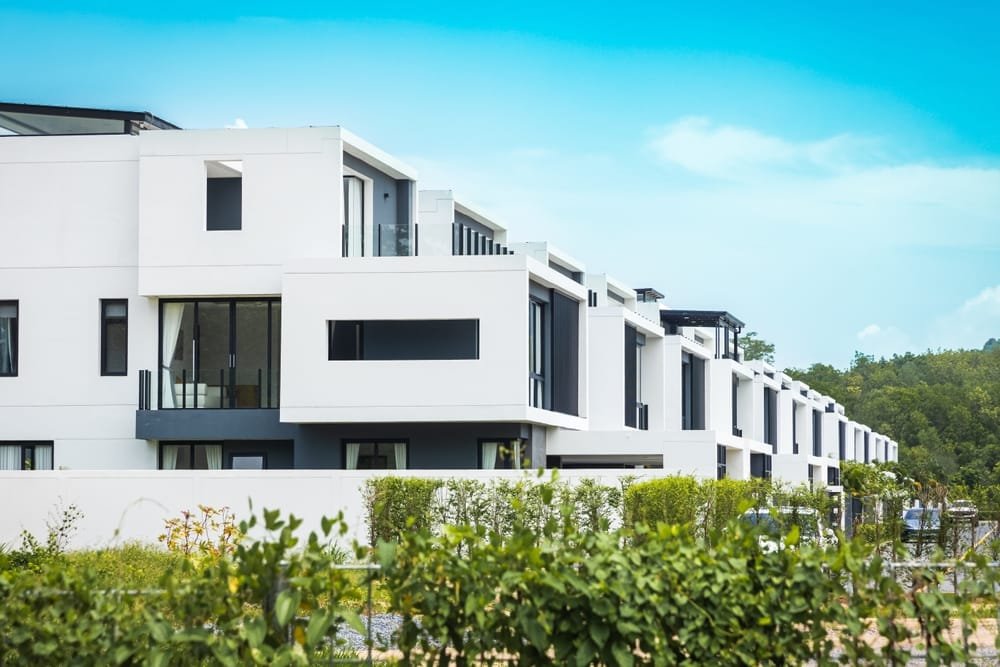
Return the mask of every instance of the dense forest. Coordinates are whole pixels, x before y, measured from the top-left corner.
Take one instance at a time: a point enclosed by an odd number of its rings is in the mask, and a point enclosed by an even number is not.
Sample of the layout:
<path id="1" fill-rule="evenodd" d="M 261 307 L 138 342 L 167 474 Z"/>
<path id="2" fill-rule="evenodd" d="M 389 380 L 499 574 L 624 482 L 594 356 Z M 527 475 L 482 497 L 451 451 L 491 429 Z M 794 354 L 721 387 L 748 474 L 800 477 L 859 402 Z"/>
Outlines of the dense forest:
<path id="1" fill-rule="evenodd" d="M 914 479 L 967 486 L 1000 485 L 1000 345 L 987 343 L 983 350 L 939 351 L 916 355 L 909 353 L 878 360 L 857 352 L 850 367 L 843 371 L 824 364 L 815 364 L 806 370 L 789 369 L 789 374 L 839 401 L 851 417 L 896 440 L 899 444 L 900 471 Z"/>

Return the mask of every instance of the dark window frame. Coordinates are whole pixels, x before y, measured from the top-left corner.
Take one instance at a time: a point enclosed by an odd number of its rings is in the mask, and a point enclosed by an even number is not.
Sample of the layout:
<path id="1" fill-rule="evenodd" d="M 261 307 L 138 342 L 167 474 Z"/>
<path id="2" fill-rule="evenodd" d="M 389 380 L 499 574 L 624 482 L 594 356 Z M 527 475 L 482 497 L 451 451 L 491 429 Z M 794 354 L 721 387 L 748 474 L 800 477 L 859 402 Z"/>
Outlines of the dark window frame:
<path id="1" fill-rule="evenodd" d="M 206 194 L 205 207 L 205 230 L 210 232 L 227 231 L 242 231 L 243 193 L 243 176 L 210 176 L 206 174 L 205 190 Z M 220 192 L 221 181 L 238 181 L 238 188 L 227 184 L 231 188 L 239 190 L 239 207 L 238 214 L 233 217 L 236 226 L 221 223 L 232 222 L 228 216 L 224 216 L 220 210 L 215 210 L 229 201 L 219 201 L 224 198 L 234 197 L 232 192 Z"/>
<path id="2" fill-rule="evenodd" d="M 510 462 L 510 466 L 497 466 L 492 469 L 496 470 L 519 469 L 526 469 L 525 464 L 528 452 L 528 441 L 523 438 L 505 436 L 496 438 L 482 437 L 477 439 L 477 469 L 483 469 L 483 444 L 489 442 L 510 444 L 516 441 L 519 445 L 520 450 L 520 456 L 518 461 L 520 468 L 513 467 L 514 459 L 512 454 L 504 459 Z M 509 446 L 508 450 L 513 453 L 513 448 Z M 497 455 L 501 454 L 500 450 Z"/>
<path id="3" fill-rule="evenodd" d="M 376 455 L 377 453 L 377 445 L 382 444 L 389 444 L 393 445 L 401 443 L 405 444 L 405 457 L 406 459 L 404 469 L 410 470 L 411 448 L 410 438 L 379 438 L 375 439 L 367 438 L 360 439 L 356 438 L 341 438 L 341 468 L 347 471 L 347 452 L 346 445 L 350 443 L 355 443 L 361 445 L 371 444 L 376 446 Z M 353 470 L 396 470 L 399 468 L 362 468 L 359 466 Z M 359 452 L 359 461 L 362 458 Z"/>
<path id="4" fill-rule="evenodd" d="M 17 377 L 19 370 L 19 363 L 18 359 L 19 353 L 19 321 L 20 315 L 19 300 L 0 300 L 0 306 L 14 306 L 14 314 L 10 328 L 11 334 L 11 339 L 10 343 L 12 352 L 11 357 L 12 366 L 9 372 L 0 372 L 0 377 Z"/>
<path id="5" fill-rule="evenodd" d="M 547 376 L 546 372 L 548 358 L 546 340 L 546 318 L 549 304 L 534 298 L 530 298 L 528 323 L 529 327 L 528 343 L 529 387 L 529 406 L 541 409 L 548 409 L 550 404 L 548 397 Z M 537 349 L 540 358 L 536 359 L 534 354 Z M 535 368 L 541 368 L 541 373 L 536 373 Z"/>
<path id="6" fill-rule="evenodd" d="M 100 376 L 128 376 L 128 299 L 100 299 Z M 119 323 L 124 324 L 124 344 L 122 364 L 124 371 L 108 371 L 108 331 L 109 325 Z M 125 309 L 125 316 L 109 316 L 107 312 L 109 306 L 123 305 Z"/>
<path id="7" fill-rule="evenodd" d="M 52 467 L 43 470 L 54 470 L 54 441 L 46 441 L 0 441 L 0 445 L 19 447 L 19 467 L 16 471 L 33 471 L 38 469 L 35 465 L 37 458 L 36 453 L 36 449 L 40 447 L 48 447 L 53 455 L 49 457 L 52 461 Z"/>
<path id="8" fill-rule="evenodd" d="M 157 470 L 164 470 L 162 466 L 163 460 L 162 454 L 164 446 L 178 446 L 185 445 L 189 448 L 188 458 L 192 465 L 195 459 L 194 452 L 194 447 L 217 445 L 222 447 L 223 459 L 222 458 L 223 465 L 221 469 L 227 469 L 224 464 L 227 459 L 225 455 L 225 445 L 223 441 L 218 441 L 206 440 L 204 441 L 159 441 L 157 449 Z M 198 468 L 191 467 L 187 468 L 174 468 L 171 470 L 210 470 L 207 468 Z M 231 461 L 231 454 L 229 458 Z"/>

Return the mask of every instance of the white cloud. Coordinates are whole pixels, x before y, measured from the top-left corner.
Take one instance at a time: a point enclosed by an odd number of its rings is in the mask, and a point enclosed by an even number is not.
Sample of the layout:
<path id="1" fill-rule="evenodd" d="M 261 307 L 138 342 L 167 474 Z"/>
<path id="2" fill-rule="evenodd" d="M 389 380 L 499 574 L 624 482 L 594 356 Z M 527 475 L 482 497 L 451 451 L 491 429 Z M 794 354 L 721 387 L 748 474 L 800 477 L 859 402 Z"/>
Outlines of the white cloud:
<path id="1" fill-rule="evenodd" d="M 964 314 L 983 314 L 996 316 L 1000 316 L 1000 285 L 989 287 L 985 289 L 976 296 L 966 301 L 959 310 Z"/>
<path id="2" fill-rule="evenodd" d="M 876 324 L 870 324 L 857 333 L 857 338 L 860 340 L 879 334 L 881 331 L 881 327 Z"/>
<path id="3" fill-rule="evenodd" d="M 657 131 L 649 145 L 662 160 L 703 176 L 728 180 L 750 180 L 778 172 L 793 174 L 837 173 L 852 170 L 857 163 L 870 161 L 872 154 L 878 152 L 878 142 L 848 134 L 842 134 L 816 141 L 796 142 L 762 133 L 754 129 L 728 125 L 715 125 L 709 118 L 689 116 L 684 117 Z"/>
<path id="4" fill-rule="evenodd" d="M 227 124 L 225 127 L 228 129 L 248 129 L 248 126 L 246 122 L 243 118 L 237 117 L 232 124 Z"/>

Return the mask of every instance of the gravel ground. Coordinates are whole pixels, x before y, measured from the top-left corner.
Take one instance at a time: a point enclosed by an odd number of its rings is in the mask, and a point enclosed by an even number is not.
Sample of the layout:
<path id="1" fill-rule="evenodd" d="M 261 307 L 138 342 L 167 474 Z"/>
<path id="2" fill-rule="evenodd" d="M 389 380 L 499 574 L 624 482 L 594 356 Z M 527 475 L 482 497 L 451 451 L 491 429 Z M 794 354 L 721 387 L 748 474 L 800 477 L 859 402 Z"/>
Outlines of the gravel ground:
<path id="1" fill-rule="evenodd" d="M 372 614 L 371 629 L 374 648 L 379 649 L 394 648 L 396 644 L 392 640 L 393 634 L 402 626 L 402 617 L 397 614 Z M 346 639 L 349 647 L 359 650 L 366 649 L 366 635 L 357 633 L 354 629 L 342 625 L 337 632 L 337 639 Z M 367 629 L 368 618 L 362 615 L 362 621 Z"/>

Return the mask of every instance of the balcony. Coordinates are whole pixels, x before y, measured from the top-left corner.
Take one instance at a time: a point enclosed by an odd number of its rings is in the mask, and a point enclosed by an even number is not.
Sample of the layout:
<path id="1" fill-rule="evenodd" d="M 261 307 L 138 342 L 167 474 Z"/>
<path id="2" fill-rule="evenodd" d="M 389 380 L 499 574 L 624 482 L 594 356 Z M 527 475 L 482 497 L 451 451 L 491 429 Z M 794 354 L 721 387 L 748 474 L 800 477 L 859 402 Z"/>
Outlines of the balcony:
<path id="1" fill-rule="evenodd" d="M 743 437 L 743 430 L 734 425 L 732 428 L 732 434 L 737 437 Z"/>
<path id="2" fill-rule="evenodd" d="M 512 253 L 506 246 L 495 241 L 485 234 L 462 223 L 421 223 L 416 225 L 416 254 L 421 256 L 472 255 L 507 255 Z"/>
<path id="3" fill-rule="evenodd" d="M 266 368 L 214 368 L 201 370 L 196 374 L 182 368 L 177 375 L 165 370 L 157 385 L 160 391 L 153 393 L 154 375 L 151 370 L 139 370 L 138 409 L 143 410 L 164 409 L 278 409 L 278 381 Z"/>

